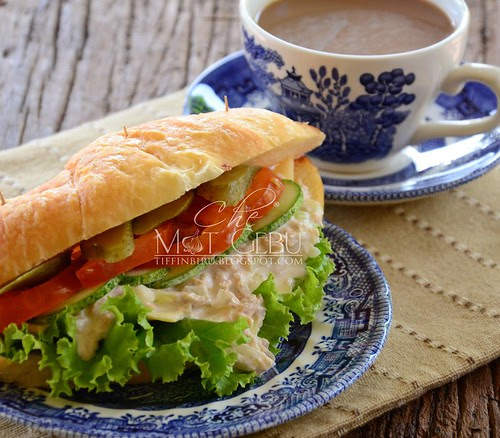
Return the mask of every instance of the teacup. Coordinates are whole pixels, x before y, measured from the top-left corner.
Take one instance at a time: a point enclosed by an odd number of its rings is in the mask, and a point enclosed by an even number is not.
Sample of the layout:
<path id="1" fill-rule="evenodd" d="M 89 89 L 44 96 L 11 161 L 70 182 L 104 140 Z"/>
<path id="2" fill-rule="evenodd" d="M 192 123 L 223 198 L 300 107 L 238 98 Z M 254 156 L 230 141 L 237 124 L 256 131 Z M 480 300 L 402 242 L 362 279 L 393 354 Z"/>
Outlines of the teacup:
<path id="1" fill-rule="evenodd" d="M 470 18 L 468 7 L 463 0 L 429 0 L 448 14 L 454 25 L 454 31 L 437 43 L 420 49 L 399 53 L 379 55 L 346 55 L 313 50 L 290 43 L 276 37 L 258 25 L 257 16 L 272 0 L 239 0 L 245 56 L 255 76 L 255 80 L 266 92 L 271 102 L 271 108 L 296 120 L 309 123 L 320 128 L 327 135 L 324 144 L 311 153 L 320 168 L 332 172 L 366 174 L 396 170 L 406 163 L 401 150 L 407 146 L 432 138 L 470 135 L 491 130 L 500 125 L 500 110 L 484 118 L 456 121 L 424 121 L 427 108 L 440 92 L 456 94 L 467 80 L 479 81 L 491 87 L 500 101 L 500 68 L 490 65 L 474 63 L 460 64 L 466 47 Z"/>

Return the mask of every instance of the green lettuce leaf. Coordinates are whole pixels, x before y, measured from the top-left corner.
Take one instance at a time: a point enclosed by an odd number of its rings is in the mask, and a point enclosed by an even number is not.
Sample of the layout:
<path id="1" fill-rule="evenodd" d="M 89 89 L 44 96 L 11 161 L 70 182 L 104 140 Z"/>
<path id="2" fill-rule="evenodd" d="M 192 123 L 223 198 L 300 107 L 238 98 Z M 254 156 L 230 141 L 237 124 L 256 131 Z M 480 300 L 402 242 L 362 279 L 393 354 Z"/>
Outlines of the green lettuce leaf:
<path id="1" fill-rule="evenodd" d="M 243 386 L 255 378 L 255 373 L 248 373 L 236 372 L 233 367 L 237 359 L 237 354 L 232 350 L 232 346 L 249 342 L 243 331 L 249 326 L 243 317 L 235 322 L 213 322 L 187 319 L 174 323 L 155 323 L 155 350 L 145 361 L 153 379 L 165 382 L 176 380 L 182 373 L 188 363 L 194 363 L 201 370 L 202 386 L 209 391 L 215 391 L 219 396 L 231 394 L 239 385 Z"/>
<path id="2" fill-rule="evenodd" d="M 329 276 L 334 270 L 334 263 L 328 255 L 332 253 L 332 249 L 329 241 L 321 233 L 320 240 L 315 246 L 321 253 L 315 257 L 311 257 L 306 260 L 306 275 L 297 281 L 293 290 L 291 293 L 283 296 L 283 302 L 294 313 L 300 318 L 302 324 L 309 323 L 315 319 L 315 315 L 322 305 L 323 291 L 324 285 Z"/>
<path id="3" fill-rule="evenodd" d="M 278 346 L 281 338 L 287 339 L 290 329 L 290 324 L 293 319 L 292 312 L 299 316 L 301 323 L 305 324 L 314 320 L 316 312 L 321 308 L 325 282 L 334 269 L 334 263 L 328 255 L 332 252 L 330 243 L 320 232 L 320 241 L 314 246 L 321 252 L 315 257 L 311 257 L 306 260 L 306 275 L 297 281 L 291 293 L 280 295 L 276 287 L 272 274 L 255 290 L 253 294 L 262 295 L 266 309 L 266 315 L 258 336 L 269 340 L 269 350 L 276 355 L 279 351 Z"/>
<path id="4" fill-rule="evenodd" d="M 5 329 L 0 344 L 0 355 L 17 362 L 25 361 L 30 353 L 37 351 L 41 354 L 40 369 L 48 367 L 51 371 L 51 377 L 48 382 L 53 397 L 63 394 L 71 395 L 74 389 L 87 389 L 99 392 L 111 391 L 111 383 L 124 385 L 132 375 L 139 372 L 139 362 L 144 362 L 154 380 L 169 382 L 177 380 L 189 364 L 195 364 L 201 371 L 203 387 L 222 396 L 232 393 L 241 385 L 245 385 L 255 379 L 255 373 L 237 372 L 233 368 L 238 356 L 232 349 L 236 345 L 249 342 L 243 331 L 249 327 L 244 317 L 235 322 L 212 322 L 187 319 L 176 323 L 149 323 L 147 316 L 148 310 L 136 296 L 132 287 L 125 286 L 122 294 L 110 297 L 101 307 L 101 312 L 111 312 L 115 317 L 106 336 L 100 343 L 95 355 L 89 360 L 82 359 L 78 354 L 76 339 L 76 316 L 65 310 L 59 313 L 41 334 L 29 334 L 27 323 L 20 327 L 12 324 Z"/>
<path id="5" fill-rule="evenodd" d="M 272 275 L 270 275 L 267 280 L 261 283 L 257 289 L 252 293 L 262 296 L 266 310 L 266 315 L 262 326 L 259 331 L 258 336 L 269 340 L 269 348 L 272 353 L 276 355 L 279 351 L 278 346 L 281 338 L 287 339 L 290 329 L 290 324 L 293 320 L 293 315 L 291 314 L 289 306 L 282 304 L 282 298 L 278 292 Z"/>
<path id="6" fill-rule="evenodd" d="M 77 354 L 76 335 L 76 317 L 66 310 L 59 313 L 42 333 L 35 335 L 28 333 L 28 327 L 25 323 L 20 329 L 14 323 L 5 328 L 3 339 L 0 343 L 0 355 L 18 362 L 25 360 L 30 352 L 39 350 L 41 354 L 40 369 L 48 367 L 53 375 L 48 382 L 53 397 L 63 394 L 71 395 L 73 390 L 83 388 L 99 391 L 111 391 L 110 383 L 123 385 L 129 380 L 132 374 L 139 372 L 138 363 L 152 350 L 153 336 L 152 327 L 146 319 L 148 309 L 144 307 L 130 287 L 125 287 L 123 294 L 109 298 L 101 307 L 101 312 L 110 311 L 114 316 L 114 321 L 106 337 L 101 343 L 95 355 L 89 360 L 84 360 Z"/>
<path id="7" fill-rule="evenodd" d="M 193 361 L 193 357 L 190 352 L 190 347 L 195 337 L 194 332 L 190 332 L 184 337 L 177 340 L 170 339 L 167 343 L 161 341 L 156 336 L 154 343 L 155 350 L 149 357 L 145 359 L 145 363 L 151 375 L 153 381 L 161 380 L 164 383 L 175 381 L 178 377 L 182 375 L 186 368 L 187 363 Z M 155 334 L 165 332 L 169 332 L 167 328 L 158 327 L 158 325 L 155 325 Z"/>
<path id="8" fill-rule="evenodd" d="M 40 343 L 35 335 L 28 332 L 28 325 L 24 323 L 20 329 L 14 324 L 10 324 L 3 332 L 3 339 L 0 343 L 0 356 L 4 357 L 12 361 L 20 363 L 25 361 L 30 353 L 34 350 L 40 349 Z"/>

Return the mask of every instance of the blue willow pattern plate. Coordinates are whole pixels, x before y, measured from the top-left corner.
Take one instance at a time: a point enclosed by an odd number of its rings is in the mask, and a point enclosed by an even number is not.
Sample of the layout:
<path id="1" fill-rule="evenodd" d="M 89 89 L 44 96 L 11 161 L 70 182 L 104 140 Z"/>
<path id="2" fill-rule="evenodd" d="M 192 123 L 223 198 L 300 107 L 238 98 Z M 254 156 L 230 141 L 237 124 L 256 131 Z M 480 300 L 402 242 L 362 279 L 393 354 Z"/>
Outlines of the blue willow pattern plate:
<path id="1" fill-rule="evenodd" d="M 275 365 L 252 384 L 229 397 L 218 398 L 203 391 L 196 376 L 184 374 L 178 383 L 131 385 L 122 388 L 118 387 L 113 393 L 95 394 L 82 391 L 72 398 L 49 399 L 46 392 L 38 389 L 21 389 L 13 385 L 0 384 L 0 415 L 35 428 L 58 434 L 69 435 L 148 437 L 160 436 L 191 437 L 239 436 L 275 426 L 311 411 L 327 402 L 348 387 L 363 374 L 376 358 L 386 339 L 391 319 L 391 299 L 387 282 L 375 261 L 351 236 L 339 227 L 325 223 L 324 234 L 331 241 L 336 269 L 325 286 L 325 296 L 322 309 L 313 323 L 303 326 L 294 323 L 288 340 L 283 343 Z"/>
<path id="2" fill-rule="evenodd" d="M 395 202 L 424 197 L 453 188 L 477 178 L 495 167 L 500 161 L 500 127 L 490 132 L 462 138 L 438 138 L 405 148 L 400 155 L 405 165 L 394 173 L 360 177 L 335 174 L 320 169 L 325 187 L 325 199 L 329 202 L 371 204 Z M 197 78 L 189 89 L 184 107 L 184 114 L 204 112 L 225 108 L 222 99 L 226 94 L 231 107 L 242 107 L 247 106 L 272 109 L 276 107 L 257 84 L 242 51 L 228 56 L 207 69 Z M 437 119 L 470 119 L 484 116 L 494 112 L 498 105 L 494 93 L 481 83 L 469 82 L 458 96 L 440 95 L 428 110 L 426 118 L 430 120 Z M 300 80 L 299 75 L 289 75 L 282 81 Z M 316 152 L 321 153 L 321 147 Z"/>

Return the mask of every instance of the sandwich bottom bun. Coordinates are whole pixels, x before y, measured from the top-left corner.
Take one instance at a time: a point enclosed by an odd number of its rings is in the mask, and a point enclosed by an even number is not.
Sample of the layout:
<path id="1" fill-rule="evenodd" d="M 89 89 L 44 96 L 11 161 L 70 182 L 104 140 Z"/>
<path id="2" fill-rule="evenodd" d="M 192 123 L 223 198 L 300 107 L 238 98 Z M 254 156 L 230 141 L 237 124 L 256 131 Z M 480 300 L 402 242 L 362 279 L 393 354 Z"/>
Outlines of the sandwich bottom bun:
<path id="1" fill-rule="evenodd" d="M 40 370 L 38 368 L 38 363 L 40 359 L 40 356 L 36 354 L 30 354 L 27 360 L 21 363 L 13 362 L 3 358 L 0 358 L 0 381 L 7 383 L 15 383 L 23 387 L 48 387 L 46 382 L 51 376 L 51 371 L 47 368 Z"/>
<path id="2" fill-rule="evenodd" d="M 47 381 L 51 375 L 49 369 L 38 370 L 38 364 L 40 357 L 35 354 L 31 354 L 27 360 L 21 363 L 13 362 L 0 357 L 0 382 L 13 383 L 23 387 L 33 387 L 48 388 Z M 324 204 L 324 190 L 322 181 L 317 168 L 307 157 L 303 156 L 293 161 L 293 167 L 290 166 L 291 160 L 287 163 L 283 162 L 276 165 L 275 170 L 278 175 L 284 178 L 288 178 L 294 180 L 307 189 L 312 199 L 320 203 L 323 208 Z M 148 370 L 141 366 L 141 373 L 133 376 L 129 383 L 133 384 L 149 382 L 151 379 Z"/>

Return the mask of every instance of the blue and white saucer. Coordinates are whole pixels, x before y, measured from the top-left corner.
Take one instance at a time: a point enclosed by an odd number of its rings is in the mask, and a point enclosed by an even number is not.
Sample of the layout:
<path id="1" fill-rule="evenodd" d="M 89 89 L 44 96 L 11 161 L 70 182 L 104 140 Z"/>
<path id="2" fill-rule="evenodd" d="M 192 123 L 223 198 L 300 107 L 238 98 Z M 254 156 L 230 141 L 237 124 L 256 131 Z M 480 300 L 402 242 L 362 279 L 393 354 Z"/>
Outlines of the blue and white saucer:
<path id="1" fill-rule="evenodd" d="M 490 132 L 463 138 L 439 138 L 416 145 L 406 147 L 401 153 L 408 164 L 402 169 L 394 173 L 368 177 L 334 174 L 324 170 L 320 170 L 325 186 L 325 197 L 328 202 L 345 203 L 373 204 L 404 201 L 424 197 L 453 188 L 477 178 L 493 168 L 500 162 L 500 128 Z M 245 59 L 242 50 L 226 57 L 207 69 L 197 78 L 189 89 L 184 107 L 185 114 L 211 111 L 224 108 L 223 96 L 227 95 L 231 107 L 242 107 L 246 106 L 268 108 L 270 103 L 261 89 L 255 84 L 252 73 Z M 479 83 L 469 82 L 458 96 L 440 95 L 429 109 L 427 119 L 466 119 L 480 117 L 490 114 L 497 108 L 496 98 L 490 89 Z"/>
<path id="2" fill-rule="evenodd" d="M 337 226 L 325 223 L 324 234 L 331 241 L 336 269 L 325 286 L 325 296 L 322 309 L 313 323 L 305 326 L 293 324 L 289 338 L 283 345 L 275 366 L 264 374 L 252 385 L 229 397 L 217 398 L 203 391 L 196 375 L 184 375 L 180 381 L 169 384 L 148 384 L 119 387 L 112 393 L 99 394 L 80 392 L 71 398 L 48 398 L 45 391 L 38 389 L 23 389 L 7 384 L 0 385 L 0 415 L 33 428 L 66 436 L 156 437 L 160 436 L 191 437 L 235 437 L 259 431 L 285 422 L 319 407 L 346 389 L 366 371 L 379 353 L 386 339 L 391 319 L 391 300 L 387 282 L 375 261 L 350 235 Z"/>

